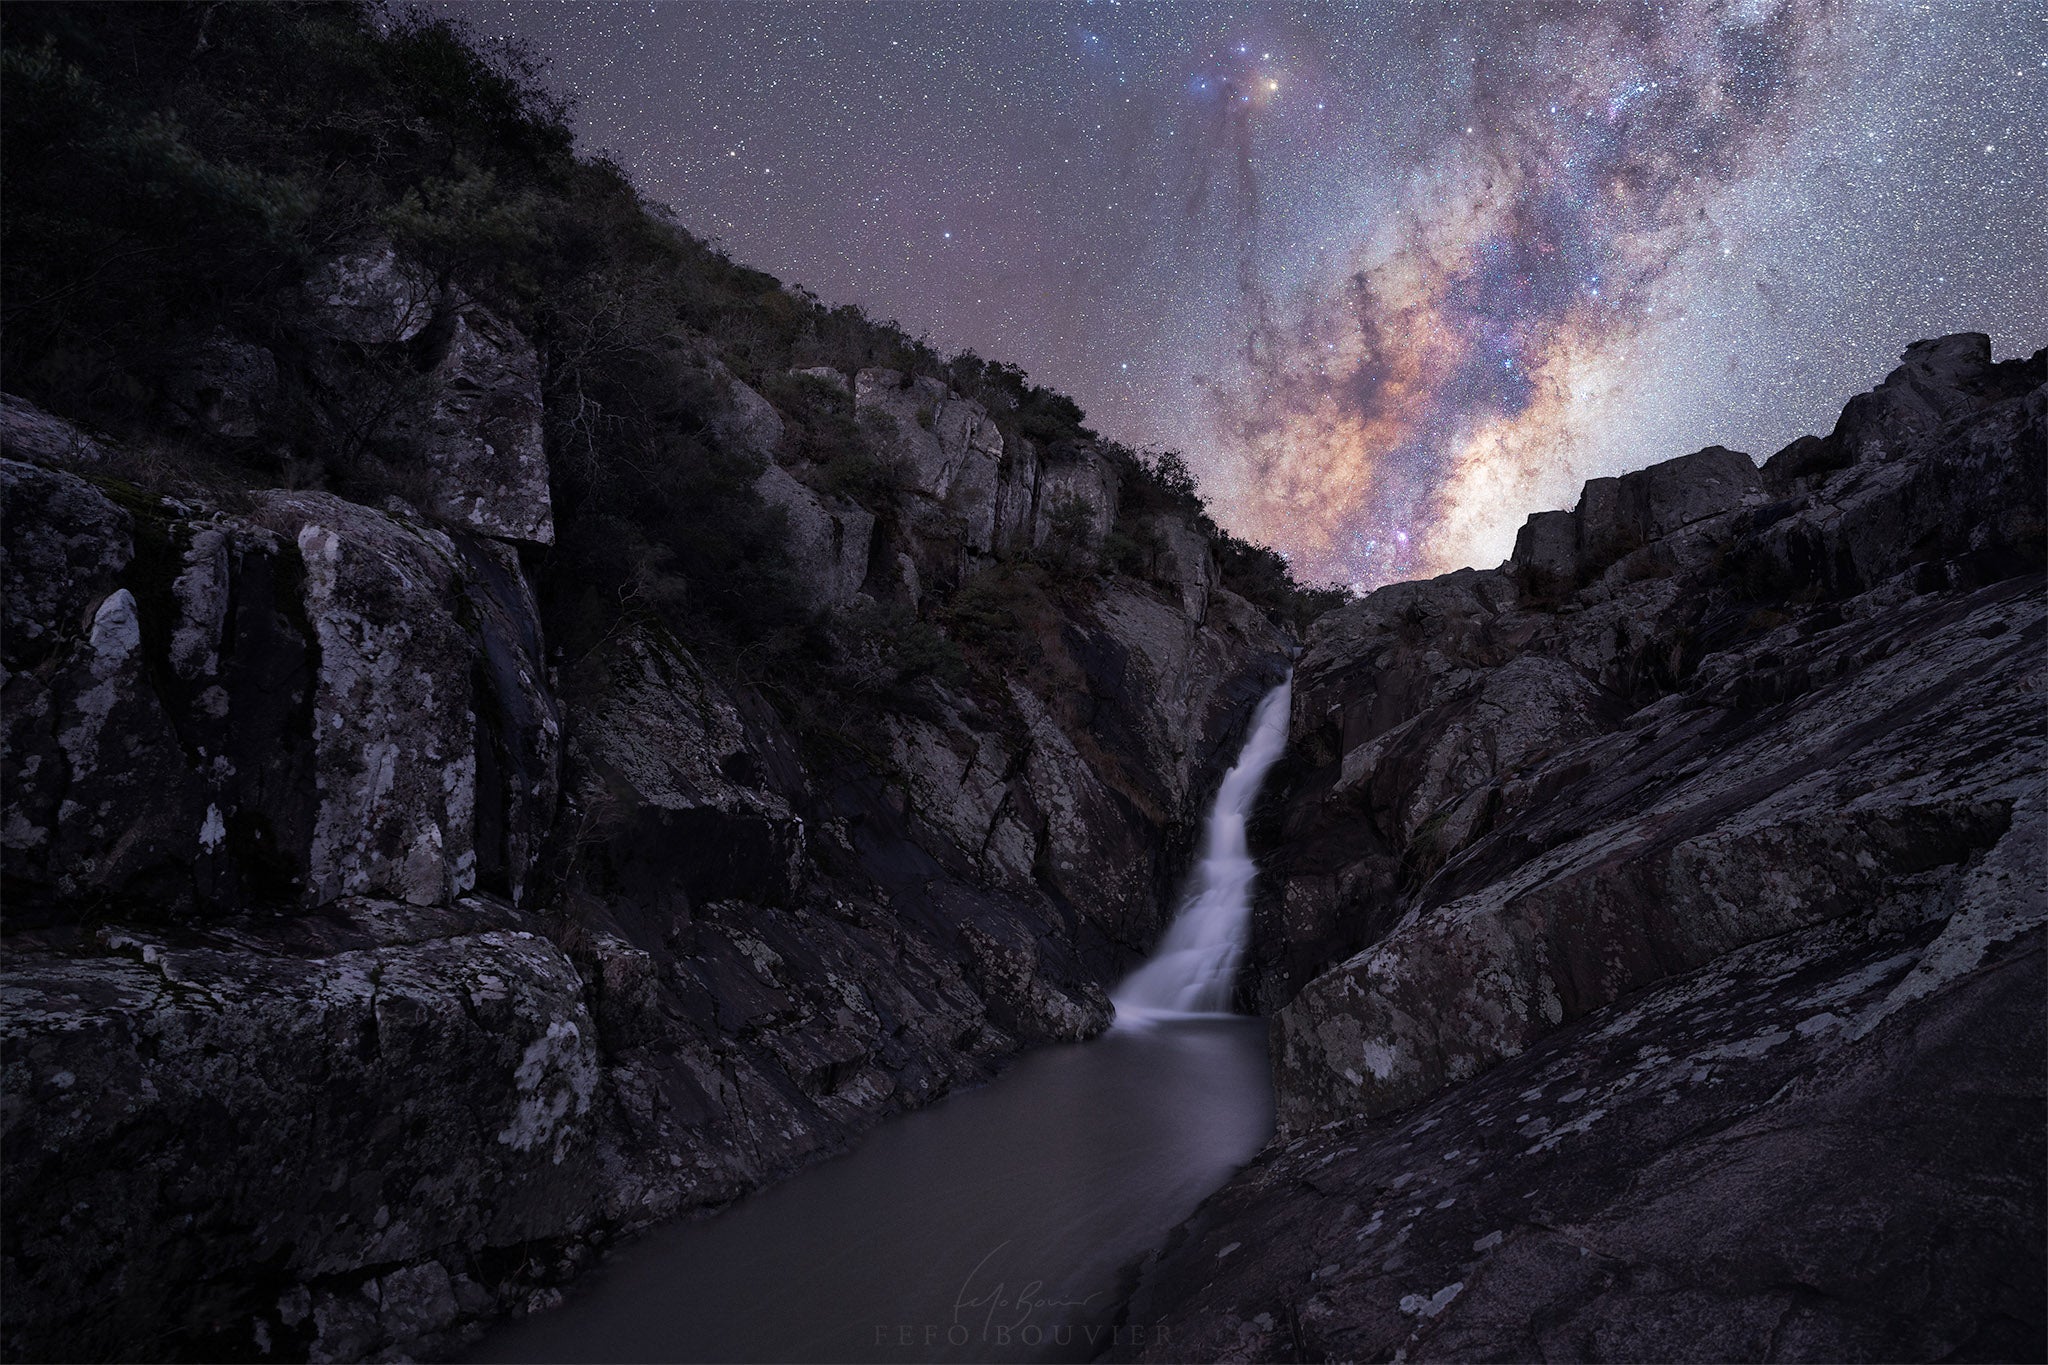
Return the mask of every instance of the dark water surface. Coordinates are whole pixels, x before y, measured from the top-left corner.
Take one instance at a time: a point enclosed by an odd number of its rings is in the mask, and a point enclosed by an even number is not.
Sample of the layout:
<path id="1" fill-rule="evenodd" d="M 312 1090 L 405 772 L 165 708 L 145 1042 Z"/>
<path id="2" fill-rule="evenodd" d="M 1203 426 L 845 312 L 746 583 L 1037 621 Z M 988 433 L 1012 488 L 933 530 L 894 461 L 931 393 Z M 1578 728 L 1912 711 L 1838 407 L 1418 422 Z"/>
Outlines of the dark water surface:
<path id="1" fill-rule="evenodd" d="M 849 1151 L 700 1222 L 673 1224 L 631 1244 L 575 1283 L 565 1307 L 509 1324 L 484 1341 L 473 1359 L 485 1361 L 876 1361 L 1087 1360 L 1109 1343 L 1110 1323 L 1129 1287 L 1119 1272 L 1156 1244 L 1265 1142 L 1273 1129 L 1270 1079 L 1261 1020 L 1203 1019 L 1158 1024 L 1028 1055 L 992 1083 L 884 1124 Z"/>

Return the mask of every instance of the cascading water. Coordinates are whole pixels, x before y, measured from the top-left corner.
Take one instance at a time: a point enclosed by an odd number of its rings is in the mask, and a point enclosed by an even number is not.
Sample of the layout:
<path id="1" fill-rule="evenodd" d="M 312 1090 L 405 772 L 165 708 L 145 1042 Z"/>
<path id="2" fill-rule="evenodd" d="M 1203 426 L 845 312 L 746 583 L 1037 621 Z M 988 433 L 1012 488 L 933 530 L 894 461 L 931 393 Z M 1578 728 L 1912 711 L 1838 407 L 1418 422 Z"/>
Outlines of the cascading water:
<path id="1" fill-rule="evenodd" d="M 1124 980 L 1112 998 L 1119 1024 L 1187 1014 L 1228 1013 L 1235 976 L 1248 938 L 1255 865 L 1248 854 L 1246 823 L 1265 775 L 1284 750 L 1288 729 L 1292 674 L 1261 701 L 1238 761 L 1223 779 L 1207 822 L 1204 851 L 1189 893 L 1153 957 Z"/>

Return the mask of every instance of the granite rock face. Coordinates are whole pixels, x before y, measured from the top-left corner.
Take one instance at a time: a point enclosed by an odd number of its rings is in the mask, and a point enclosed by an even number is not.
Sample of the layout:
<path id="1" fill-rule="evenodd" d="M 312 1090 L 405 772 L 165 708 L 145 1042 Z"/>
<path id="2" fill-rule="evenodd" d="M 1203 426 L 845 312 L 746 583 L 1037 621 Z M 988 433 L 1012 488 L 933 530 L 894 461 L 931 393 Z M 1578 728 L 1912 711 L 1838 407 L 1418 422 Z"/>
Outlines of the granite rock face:
<path id="1" fill-rule="evenodd" d="M 1589 486 L 1574 512 L 1533 516 L 1507 565 L 1384 589 L 1315 623 L 1296 673 L 1293 755 L 1266 819 L 1279 846 L 1257 920 L 1250 993 L 1271 1012 L 1280 1139 L 1202 1210 L 1152 1268 L 1129 1316 L 1158 1358 L 2030 1359 L 2043 1353 L 2042 925 L 2048 918 L 2048 718 L 2042 711 L 2048 473 L 2048 353 L 1994 365 L 1982 336 L 1922 343 L 1824 439 L 1805 438 L 1761 467 L 1719 448 Z"/>
<path id="2" fill-rule="evenodd" d="M 448 1350 L 459 1295 L 478 1297 L 495 1247 L 510 1247 L 595 1221 L 588 1190 L 601 1179 L 598 1039 L 574 965 L 530 920 L 477 901 L 428 910 L 386 902 L 343 900 L 310 917 L 237 919 L 205 928 L 102 929 L 95 954 L 15 954 L 4 979 L 4 1051 L 10 1353 L 33 1358 L 131 1358 L 142 1344 L 202 1359 L 270 1353 L 356 1360 L 399 1339 L 421 1353 Z M 393 1294 L 425 1277 L 437 1292 Z"/>

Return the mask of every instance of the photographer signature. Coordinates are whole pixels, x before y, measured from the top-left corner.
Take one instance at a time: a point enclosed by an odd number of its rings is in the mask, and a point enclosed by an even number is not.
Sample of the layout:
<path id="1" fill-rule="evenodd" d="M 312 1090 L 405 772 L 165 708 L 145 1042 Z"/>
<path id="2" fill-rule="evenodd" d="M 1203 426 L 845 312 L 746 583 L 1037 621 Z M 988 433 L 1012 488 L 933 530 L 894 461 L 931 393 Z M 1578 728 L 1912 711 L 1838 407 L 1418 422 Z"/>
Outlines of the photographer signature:
<path id="1" fill-rule="evenodd" d="M 991 1260 L 1010 1244 L 1007 1240 L 986 1254 L 964 1280 L 954 1305 L 953 1322 L 958 1325 L 973 1315 L 980 1315 L 983 1334 L 1020 1328 L 1035 1314 L 1045 1309 L 1068 1310 L 1083 1308 L 1102 1295 L 1102 1290 L 1077 1299 L 1056 1298 L 1044 1294 L 1044 1281 L 1036 1279 L 1024 1282 L 1012 1296 L 1006 1282 L 1000 1281 L 977 1293 L 976 1281 Z"/>

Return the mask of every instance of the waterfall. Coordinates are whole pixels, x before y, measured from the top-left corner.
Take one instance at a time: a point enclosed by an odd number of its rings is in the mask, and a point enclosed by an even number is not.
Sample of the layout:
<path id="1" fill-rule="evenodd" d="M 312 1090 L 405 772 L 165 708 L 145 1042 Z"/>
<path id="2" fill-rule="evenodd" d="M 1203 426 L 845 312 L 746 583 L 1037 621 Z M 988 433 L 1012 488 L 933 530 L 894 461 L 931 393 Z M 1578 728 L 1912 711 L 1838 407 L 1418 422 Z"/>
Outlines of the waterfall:
<path id="1" fill-rule="evenodd" d="M 1266 773 L 1284 750 L 1289 722 L 1291 675 L 1262 699 L 1237 762 L 1223 779 L 1207 822 L 1203 854 L 1183 903 L 1153 957 L 1129 976 L 1112 996 L 1119 1023 L 1186 1014 L 1227 1013 L 1234 981 L 1249 934 L 1252 887 L 1257 870 L 1248 853 L 1246 823 Z"/>

